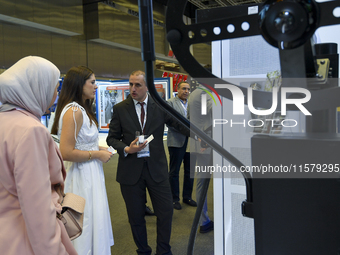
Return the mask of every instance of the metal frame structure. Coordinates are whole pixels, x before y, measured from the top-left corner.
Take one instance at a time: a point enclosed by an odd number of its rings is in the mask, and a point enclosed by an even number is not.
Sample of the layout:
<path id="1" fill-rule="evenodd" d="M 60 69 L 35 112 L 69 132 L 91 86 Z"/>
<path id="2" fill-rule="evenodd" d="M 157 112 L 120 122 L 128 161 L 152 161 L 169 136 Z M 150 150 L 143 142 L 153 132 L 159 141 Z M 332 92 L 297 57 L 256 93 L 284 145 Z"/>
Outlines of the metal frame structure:
<path id="1" fill-rule="evenodd" d="M 321 88 L 317 85 L 320 81 L 320 74 L 317 61 L 314 52 L 314 46 L 311 37 L 318 27 L 338 24 L 340 19 L 332 14 L 339 5 L 339 1 L 333 1 L 318 3 L 313 0 L 283 0 L 270 0 L 262 4 L 217 8 L 205 11 L 207 16 L 214 17 L 215 12 L 232 13 L 203 23 L 187 25 L 183 23 L 183 12 L 187 1 L 177 0 L 168 1 L 167 16 L 166 20 L 167 38 L 179 62 L 192 77 L 199 78 L 208 78 L 212 84 L 231 84 L 228 82 L 215 76 L 199 64 L 191 54 L 189 48 L 191 44 L 204 43 L 214 41 L 262 34 L 268 43 L 279 48 L 282 74 L 283 79 L 292 78 L 298 78 L 300 87 L 309 89 L 311 93 L 311 100 L 304 106 L 314 113 L 321 113 L 319 117 L 327 116 L 331 118 L 329 110 L 337 107 L 340 94 L 340 87 L 325 86 Z M 152 13 L 152 5 L 149 1 L 139 0 L 142 49 L 142 58 L 145 63 L 147 82 L 151 95 L 159 105 L 180 121 L 188 128 L 239 169 L 243 164 L 204 133 L 186 120 L 164 102 L 159 99 L 153 88 L 153 67 L 154 55 Z M 271 246 L 265 240 L 273 231 L 262 232 L 255 229 L 257 245 L 256 254 L 287 254 L 287 249 L 278 243 L 286 242 L 292 247 L 288 251 L 292 254 L 301 254 L 299 245 L 307 246 L 305 254 L 327 254 L 339 252 L 339 248 L 335 241 L 340 237 L 340 232 L 336 230 L 340 224 L 339 220 L 334 219 L 334 227 L 327 238 L 322 237 L 328 247 L 320 248 L 322 244 L 313 250 L 313 244 L 307 238 L 300 238 L 294 242 L 288 237 L 290 232 L 280 233 L 274 230 L 275 238 L 270 240 L 274 242 Z M 255 217 L 255 228 L 261 229 L 261 223 L 270 228 L 270 223 L 261 217 L 262 208 L 258 195 L 261 185 L 275 187 L 275 183 L 280 187 L 285 186 L 287 182 L 266 182 L 257 181 L 254 188 L 252 175 L 242 172 L 246 183 L 247 197 L 243 204 L 243 214 L 247 217 Z M 333 139 L 337 147 L 339 143 L 339 138 L 334 136 L 334 129 L 327 126 L 323 129 L 315 126 L 312 118 L 307 124 L 311 133 L 316 132 L 326 133 L 326 137 L 320 140 L 317 136 L 302 136 L 300 145 L 305 146 L 311 141 L 316 140 L 316 144 L 324 144 L 327 139 Z M 316 185 L 309 181 L 303 180 L 295 182 L 294 192 L 301 192 L 302 203 L 287 204 L 295 206 L 298 210 L 314 201 L 308 197 L 309 193 Z M 260 91 L 253 91 L 253 103 L 255 107 L 269 108 L 271 104 L 271 93 Z M 193 254 L 193 248 L 200 212 L 203 206 L 203 198 L 198 205 L 189 242 L 187 254 Z M 282 222 L 292 227 L 291 232 L 295 228 L 305 227 L 307 220 L 295 219 L 293 226 L 289 218 Z M 233 99 L 232 94 L 229 90 L 215 88 L 219 95 L 229 99 Z M 339 185 L 334 180 L 319 183 L 323 186 L 330 185 L 334 190 L 339 191 Z M 340 212 L 338 195 L 334 195 L 336 204 L 324 210 Z M 315 195 L 315 203 L 322 204 L 322 199 L 330 190 L 326 188 L 327 192 L 321 192 Z M 296 83 L 283 82 L 282 87 L 297 87 Z M 324 226 L 316 224 L 316 228 L 307 227 L 313 233 Z M 280 201 L 281 204 L 289 200 L 290 196 L 280 196 L 285 201 Z M 292 145 L 291 141 L 295 139 L 287 137 L 288 144 L 285 149 Z M 301 95 L 292 92 L 288 97 L 295 98 Z M 254 204 L 253 197 L 255 191 L 258 203 Z M 263 142 L 262 139 L 255 139 L 253 144 Z M 247 95 L 245 88 L 238 86 L 242 91 Z M 306 159 L 306 154 L 302 153 L 302 161 Z M 310 219 L 315 219 L 307 215 L 302 215 Z M 323 147 L 330 153 L 330 148 Z M 245 105 L 248 99 L 245 95 Z M 334 160 L 333 153 L 330 162 Z M 286 212 L 276 212 L 282 215 Z M 315 207 L 308 207 L 310 211 Z M 275 190 L 280 194 L 280 190 Z M 303 192 L 304 187 L 307 191 Z M 274 250 L 278 248 L 283 250 Z"/>

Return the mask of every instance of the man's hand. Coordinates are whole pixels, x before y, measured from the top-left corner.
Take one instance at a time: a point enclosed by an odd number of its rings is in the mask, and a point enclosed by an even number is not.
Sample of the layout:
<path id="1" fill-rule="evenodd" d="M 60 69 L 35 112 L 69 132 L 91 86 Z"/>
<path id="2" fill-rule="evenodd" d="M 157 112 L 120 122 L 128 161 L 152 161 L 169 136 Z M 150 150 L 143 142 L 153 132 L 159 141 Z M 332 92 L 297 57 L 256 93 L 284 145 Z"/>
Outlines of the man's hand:
<path id="1" fill-rule="evenodd" d="M 144 143 L 137 145 L 138 140 L 138 136 L 134 141 L 131 142 L 130 146 L 125 148 L 125 152 L 129 154 L 132 154 L 140 151 L 146 147 L 146 145 L 147 141 L 144 141 Z"/>

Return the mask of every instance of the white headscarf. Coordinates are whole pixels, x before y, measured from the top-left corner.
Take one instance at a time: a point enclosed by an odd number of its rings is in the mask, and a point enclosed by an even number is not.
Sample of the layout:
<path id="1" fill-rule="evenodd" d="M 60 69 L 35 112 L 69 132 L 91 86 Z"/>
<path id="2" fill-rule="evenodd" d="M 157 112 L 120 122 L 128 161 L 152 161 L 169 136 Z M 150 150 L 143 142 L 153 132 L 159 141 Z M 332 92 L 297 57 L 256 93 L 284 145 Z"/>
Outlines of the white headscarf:
<path id="1" fill-rule="evenodd" d="M 27 56 L 20 60 L 0 75 L 0 102 L 4 104 L 0 107 L 0 111 L 7 111 L 17 107 L 22 108 L 32 113 L 40 119 L 47 109 L 52 100 L 57 83 L 60 76 L 60 72 L 54 64 L 44 58 L 35 56 Z"/>

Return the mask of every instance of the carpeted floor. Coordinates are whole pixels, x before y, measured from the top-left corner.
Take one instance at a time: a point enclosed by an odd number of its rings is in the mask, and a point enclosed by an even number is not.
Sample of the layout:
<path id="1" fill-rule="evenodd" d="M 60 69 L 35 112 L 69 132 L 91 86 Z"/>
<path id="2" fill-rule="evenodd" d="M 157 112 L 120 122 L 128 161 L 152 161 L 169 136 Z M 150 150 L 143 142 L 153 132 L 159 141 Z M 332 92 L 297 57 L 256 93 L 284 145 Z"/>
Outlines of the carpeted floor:
<path id="1" fill-rule="evenodd" d="M 104 164 L 104 169 L 106 181 L 106 186 L 110 208 L 112 225 L 115 245 L 111 247 L 112 255 L 132 255 L 136 254 L 136 247 L 133 240 L 128 220 L 124 201 L 121 194 L 119 185 L 116 181 L 116 170 L 118 158 L 118 154 L 115 154 L 109 163 Z M 173 255 L 187 255 L 187 246 L 193 220 L 196 209 L 195 207 L 191 207 L 181 202 L 182 206 L 182 210 L 174 210 L 171 241 L 172 251 Z M 213 255 L 214 239 L 214 235 L 213 231 L 205 234 L 197 233 L 195 243 L 194 255 Z M 152 249 L 154 255 L 156 248 L 156 216 L 146 216 L 149 244 Z M 212 183 L 211 181 L 208 193 L 208 205 L 209 215 L 213 220 L 213 206 Z M 196 201 L 196 183 L 194 183 L 193 199 Z M 180 170 L 180 182 L 183 182 L 183 169 Z M 151 206 L 151 201 L 148 197 L 148 205 Z M 182 183 L 180 183 L 180 187 L 182 187 Z"/>

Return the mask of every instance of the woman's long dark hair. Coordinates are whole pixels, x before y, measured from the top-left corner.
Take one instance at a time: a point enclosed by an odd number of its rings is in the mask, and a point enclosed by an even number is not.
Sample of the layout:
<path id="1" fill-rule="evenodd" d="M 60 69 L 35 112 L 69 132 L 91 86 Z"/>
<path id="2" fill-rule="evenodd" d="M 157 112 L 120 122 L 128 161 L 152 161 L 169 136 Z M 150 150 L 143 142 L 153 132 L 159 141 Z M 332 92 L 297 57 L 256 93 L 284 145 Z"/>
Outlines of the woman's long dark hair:
<path id="1" fill-rule="evenodd" d="M 82 106 L 85 110 L 92 123 L 92 119 L 98 127 L 98 123 L 95 115 L 92 109 L 93 99 L 87 99 L 84 104 L 82 99 L 83 91 L 83 87 L 86 81 L 94 72 L 90 69 L 86 67 L 82 66 L 72 67 L 67 73 L 64 79 L 58 100 L 56 109 L 54 122 L 51 130 L 51 134 L 57 134 L 58 130 L 59 122 L 61 113 L 65 106 L 71 102 L 75 102 Z"/>

